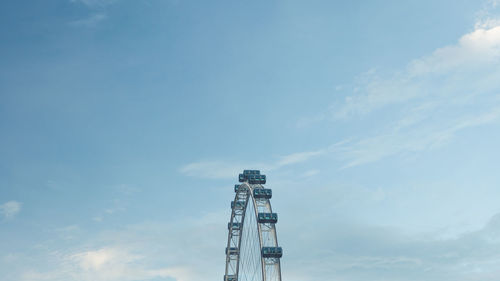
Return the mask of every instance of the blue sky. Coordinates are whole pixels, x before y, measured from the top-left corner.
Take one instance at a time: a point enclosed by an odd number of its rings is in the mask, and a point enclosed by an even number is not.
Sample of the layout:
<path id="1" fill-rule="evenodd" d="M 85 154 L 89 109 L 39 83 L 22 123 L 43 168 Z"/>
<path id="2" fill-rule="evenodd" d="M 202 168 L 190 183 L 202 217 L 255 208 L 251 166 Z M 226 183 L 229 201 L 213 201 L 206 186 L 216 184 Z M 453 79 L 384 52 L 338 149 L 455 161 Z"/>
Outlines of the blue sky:
<path id="1" fill-rule="evenodd" d="M 86 281 L 176 281 L 221 280 L 224 269 L 224 250 L 234 184 L 241 169 L 261 169 L 268 177 L 268 187 L 273 189 L 273 209 L 279 213 L 278 236 L 284 251 L 282 270 L 283 280 L 396 281 L 497 281 L 500 277 L 500 180 L 498 169 L 500 134 L 500 1 L 492 1 L 319 1 L 52 0 L 6 1 L 0 12 L 0 274 L 5 281 L 65 280 Z"/>

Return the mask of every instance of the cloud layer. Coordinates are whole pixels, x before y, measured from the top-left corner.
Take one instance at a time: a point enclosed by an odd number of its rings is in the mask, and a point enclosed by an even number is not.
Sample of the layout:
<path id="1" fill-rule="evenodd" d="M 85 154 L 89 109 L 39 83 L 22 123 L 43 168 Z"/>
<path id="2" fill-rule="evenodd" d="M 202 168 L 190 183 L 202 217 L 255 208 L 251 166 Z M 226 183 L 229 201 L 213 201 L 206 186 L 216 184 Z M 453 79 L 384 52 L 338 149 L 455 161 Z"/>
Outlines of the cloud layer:
<path id="1" fill-rule="evenodd" d="M 48 264 L 46 270 L 25 267 L 23 273 L 15 280 L 30 281 L 46 280 L 57 281 L 69 280 L 82 281 L 117 281 L 162 280 L 191 281 L 206 279 L 218 279 L 222 271 L 224 258 L 222 249 L 225 242 L 225 214 L 217 214 L 213 213 L 197 218 L 185 218 L 171 222 L 147 222 L 125 226 L 119 229 L 102 231 L 97 235 L 88 239 L 81 241 L 76 227 L 70 226 L 62 235 L 67 236 L 69 231 L 75 231 L 73 241 L 79 241 L 72 247 L 63 250 L 40 244 L 41 248 L 46 248 L 45 259 Z"/>
<path id="2" fill-rule="evenodd" d="M 288 260 L 285 269 L 287 279 L 292 281 L 325 279 L 338 280 L 387 280 L 412 281 L 421 280 L 433 281 L 444 280 L 477 280 L 492 281 L 497 280 L 500 273 L 500 242 L 498 238 L 500 233 L 500 213 L 491 218 L 490 222 L 480 230 L 464 234 L 456 238 L 440 239 L 431 234 L 410 235 L 399 233 L 393 229 L 384 227 L 339 223 L 334 228 L 327 226 L 323 220 L 319 231 L 315 228 L 313 233 L 303 234 L 314 238 L 288 248 L 297 259 Z M 313 252 L 308 249 L 318 249 Z M 309 269 L 302 270 L 303 266 Z"/>

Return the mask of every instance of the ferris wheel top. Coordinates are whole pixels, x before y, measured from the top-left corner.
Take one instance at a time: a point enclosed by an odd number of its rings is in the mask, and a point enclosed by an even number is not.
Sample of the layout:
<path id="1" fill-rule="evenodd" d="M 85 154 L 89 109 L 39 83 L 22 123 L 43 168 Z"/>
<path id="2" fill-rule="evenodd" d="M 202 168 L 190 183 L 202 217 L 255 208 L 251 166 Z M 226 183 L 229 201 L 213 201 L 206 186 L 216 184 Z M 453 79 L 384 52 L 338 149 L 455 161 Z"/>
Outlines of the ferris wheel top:
<path id="1" fill-rule="evenodd" d="M 228 226 L 228 242 L 225 250 L 226 258 L 226 268 L 223 281 L 281 281 L 281 271 L 280 260 L 283 254 L 283 250 L 278 243 L 276 231 L 276 225 L 278 221 L 278 214 L 272 211 L 270 199 L 273 195 L 272 189 L 263 186 L 266 182 L 266 175 L 261 174 L 260 170 L 244 170 L 239 175 L 239 182 L 242 184 L 235 184 L 234 188 L 235 196 L 233 201 L 231 201 L 231 216 Z"/>
<path id="2" fill-rule="evenodd" d="M 244 170 L 242 174 L 239 174 L 239 182 L 247 182 L 250 184 L 265 184 L 266 182 L 266 176 L 260 174 L 260 170 Z"/>

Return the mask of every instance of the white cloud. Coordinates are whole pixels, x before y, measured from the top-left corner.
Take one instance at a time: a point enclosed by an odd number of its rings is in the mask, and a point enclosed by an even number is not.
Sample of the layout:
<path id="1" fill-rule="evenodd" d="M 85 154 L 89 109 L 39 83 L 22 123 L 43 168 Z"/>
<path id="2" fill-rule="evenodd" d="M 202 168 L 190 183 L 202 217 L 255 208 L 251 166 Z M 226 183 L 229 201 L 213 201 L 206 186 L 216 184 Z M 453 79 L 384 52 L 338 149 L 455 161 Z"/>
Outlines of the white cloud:
<path id="1" fill-rule="evenodd" d="M 95 8 L 98 7 L 103 7 L 111 4 L 117 1 L 118 0 L 70 0 L 71 3 L 81 3 L 89 7 Z"/>
<path id="2" fill-rule="evenodd" d="M 307 170 L 306 172 L 302 173 L 302 175 L 300 176 L 307 178 L 307 177 L 311 177 L 316 175 L 320 173 L 320 171 L 318 170 L 312 169 L 314 170 Z"/>
<path id="3" fill-rule="evenodd" d="M 338 155 L 346 162 L 344 168 L 351 167 L 367 163 L 374 162 L 389 156 L 406 152 L 416 152 L 438 148 L 447 143 L 459 132 L 468 128 L 489 124 L 500 120 L 500 106 L 490 110 L 489 112 L 482 112 L 475 116 L 468 116 L 443 124 L 432 127 L 426 127 L 412 130 L 408 132 L 402 132 L 397 129 L 388 133 L 362 139 L 348 144 L 338 150 Z M 402 123 L 407 123 L 404 119 Z"/>
<path id="4" fill-rule="evenodd" d="M 22 203 L 15 201 L 10 201 L 0 205 L 0 214 L 2 214 L 5 218 L 10 219 L 17 215 L 21 210 Z"/>
<path id="5" fill-rule="evenodd" d="M 294 153 L 280 157 L 276 161 L 269 163 L 250 163 L 223 161 L 200 161 L 191 163 L 184 166 L 179 169 L 180 172 L 189 176 L 204 178 L 220 179 L 233 178 L 244 169 L 258 169 L 266 171 L 270 171 L 279 169 L 283 167 L 300 163 L 307 161 L 315 157 L 318 157 L 327 153 L 329 149 L 323 149 L 319 150 Z"/>
<path id="6" fill-rule="evenodd" d="M 71 248 L 65 246 L 61 248 L 48 247 L 44 262 L 40 261 L 37 266 L 25 268 L 23 272 L 8 280 L 36 281 L 40 280 L 61 281 L 71 280 L 84 281 L 138 281 L 162 279 L 181 281 L 195 281 L 220 277 L 219 266 L 223 267 L 224 255 L 220 249 L 224 247 L 227 235 L 226 222 L 228 215 L 224 212 L 207 214 L 196 218 L 190 217 L 184 217 L 168 222 L 147 222 L 125 226 L 119 229 L 109 229 L 94 235 L 90 238 L 82 239 Z M 48 268 L 43 270 L 43 263 L 48 263 Z"/>
<path id="7" fill-rule="evenodd" d="M 445 73 L 454 72 L 458 70 L 470 69 L 479 70 L 475 67 L 483 67 L 489 64 L 493 64 L 498 63 L 500 56 L 500 25 L 495 25 L 487 29 L 481 28 L 477 29 L 470 33 L 465 35 L 460 39 L 458 45 L 450 46 L 438 49 L 431 55 L 414 61 L 409 65 L 408 74 L 412 78 L 424 75 Z"/>
<path id="8" fill-rule="evenodd" d="M 288 280 L 341 280 L 410 281 L 422 280 L 431 281 L 444 280 L 465 281 L 472 280 L 493 281 L 498 280 L 500 264 L 500 241 L 490 241 L 491 237 L 498 237 L 500 229 L 500 213 L 491 218 L 490 222 L 478 231 L 466 233 L 454 238 L 447 239 L 437 238 L 432 234 L 407 235 L 392 228 L 331 221 L 320 215 L 309 222 L 317 226 L 309 229 L 302 226 L 297 226 L 293 229 L 287 229 L 292 233 L 300 233 L 310 239 L 304 239 L 299 243 L 288 244 L 287 253 L 296 254 L 296 258 L 289 259 L 283 264 L 283 276 Z"/>
<path id="9" fill-rule="evenodd" d="M 159 277 L 168 278 L 173 278 L 178 281 L 190 281 L 196 279 L 190 279 L 189 269 L 180 267 L 162 268 L 153 269 L 149 268 L 143 264 L 145 257 L 131 253 L 124 248 L 113 247 L 90 250 L 77 253 L 70 255 L 64 255 L 58 259 L 58 268 L 52 271 L 44 272 L 40 272 L 32 270 L 23 273 L 21 277 L 22 281 L 49 280 L 68 280 L 91 281 L 123 281 L 146 280 Z"/>
<path id="10" fill-rule="evenodd" d="M 74 21 L 69 24 L 76 27 L 94 27 L 98 24 L 106 19 L 107 19 L 107 15 L 104 13 L 96 13 L 91 15 L 86 18 Z"/>
<path id="11" fill-rule="evenodd" d="M 500 5 L 500 1 L 496 0 L 488 0 L 483 6 L 476 14 L 477 19 L 476 22 L 475 28 L 477 29 L 484 28 L 491 28 L 500 25 L 498 17 Z"/>
<path id="12" fill-rule="evenodd" d="M 498 75 L 500 70 L 498 66 L 500 62 L 500 24 L 488 29 L 481 28 L 462 36 L 457 44 L 437 49 L 430 55 L 414 60 L 408 64 L 407 68 L 387 78 L 381 77 L 374 69 L 360 76 L 360 83 L 353 89 L 353 94 L 345 98 L 343 104 L 332 106 L 331 111 L 332 117 L 337 120 L 349 118 L 356 115 L 366 115 L 378 109 L 394 104 L 404 104 L 408 102 L 415 102 L 419 103 L 428 102 L 428 99 L 446 104 L 449 100 L 438 100 L 445 98 L 455 99 L 457 95 L 471 94 L 460 90 L 463 84 L 472 83 L 466 87 L 467 90 L 482 89 L 494 87 L 498 87 L 498 81 L 490 79 L 491 75 Z"/>
<path id="13" fill-rule="evenodd" d="M 285 167 L 309 161 L 315 158 L 320 157 L 339 150 L 346 144 L 350 142 L 350 138 L 336 143 L 335 143 L 327 147 L 315 150 L 293 153 L 279 157 L 274 161 L 265 163 L 251 162 L 246 163 L 242 162 L 220 161 L 198 161 L 183 166 L 178 170 L 184 174 L 190 176 L 202 178 L 223 179 L 230 179 L 241 172 L 244 169 L 259 169 L 265 172 L 270 171 L 278 170 Z"/>
<path id="14" fill-rule="evenodd" d="M 498 124 L 500 112 L 500 39 L 500 20 L 488 16 L 487 20 L 479 21 L 474 30 L 462 36 L 456 44 L 437 49 L 429 55 L 413 60 L 403 69 L 389 75 L 384 75 L 373 69 L 360 76 L 357 83 L 352 89 L 352 93 L 339 103 L 332 105 L 329 109 L 312 118 L 304 118 L 298 122 L 299 127 L 323 120 L 348 123 L 355 119 L 363 128 L 337 149 L 328 151 L 335 153 L 344 163 L 344 168 L 380 160 L 386 157 L 406 153 L 414 153 L 436 148 L 448 143 L 460 132 L 477 126 Z M 488 7 L 497 6 L 498 1 L 491 1 Z M 379 118 L 379 116 L 390 116 L 390 118 Z M 377 122 L 375 127 L 372 122 Z"/>
<path id="15" fill-rule="evenodd" d="M 368 129 L 358 130 L 358 136 L 352 136 L 345 140 L 330 147 L 287 155 L 271 163 L 236 163 L 220 161 L 198 161 L 184 166 L 180 170 L 183 174 L 208 178 L 231 178 L 245 167 L 258 167 L 263 170 L 274 170 L 286 166 L 304 162 L 319 156 L 332 153 L 344 162 L 343 167 L 351 167 L 379 160 L 394 155 L 419 152 L 437 148 L 448 143 L 460 132 L 476 126 L 498 124 L 500 109 L 500 26 L 497 21 L 489 21 L 487 25 L 482 24 L 473 31 L 462 36 L 456 44 L 437 49 L 429 55 L 413 60 L 402 70 L 385 77 L 373 69 L 363 74 L 349 96 L 345 97 L 344 101 L 329 108 L 329 113 L 324 111 L 317 116 L 300 120 L 297 126 L 302 127 L 326 118 L 336 121 L 350 122 L 354 118 L 363 121 Z M 388 115 L 392 117 L 373 126 L 377 119 L 374 115 L 383 111 L 383 115 Z M 373 127 L 377 128 L 376 132 L 370 132 Z"/>
<path id="16" fill-rule="evenodd" d="M 81 253 L 76 254 L 70 257 L 74 260 L 79 264 L 82 269 L 87 270 L 97 270 L 101 269 L 103 265 L 113 263 L 125 263 L 136 260 L 138 258 L 133 256 L 129 258 L 128 253 L 121 252 L 116 249 L 105 249 L 107 248 L 94 251 L 89 251 Z"/>
<path id="17" fill-rule="evenodd" d="M 249 164 L 237 163 L 233 163 L 221 161 L 202 161 L 204 160 L 186 164 L 178 170 L 185 175 L 202 178 L 218 179 L 232 178 L 236 175 L 245 167 L 261 167 L 262 165 Z"/>
<path id="18" fill-rule="evenodd" d="M 71 3 L 80 4 L 85 5 L 91 12 L 87 17 L 69 22 L 69 25 L 76 27 L 85 27 L 90 28 L 95 27 L 102 22 L 108 18 L 106 11 L 107 7 L 112 4 L 119 0 L 70 0 Z"/>
<path id="19" fill-rule="evenodd" d="M 283 157 L 274 165 L 276 168 L 299 163 L 304 162 L 314 157 L 319 156 L 325 153 L 327 151 L 323 150 L 318 150 L 316 151 L 302 152 L 290 154 Z"/>
<path id="20" fill-rule="evenodd" d="M 103 221 L 103 217 L 101 216 L 96 216 L 98 217 L 93 217 L 92 220 L 98 222 L 102 222 Z"/>

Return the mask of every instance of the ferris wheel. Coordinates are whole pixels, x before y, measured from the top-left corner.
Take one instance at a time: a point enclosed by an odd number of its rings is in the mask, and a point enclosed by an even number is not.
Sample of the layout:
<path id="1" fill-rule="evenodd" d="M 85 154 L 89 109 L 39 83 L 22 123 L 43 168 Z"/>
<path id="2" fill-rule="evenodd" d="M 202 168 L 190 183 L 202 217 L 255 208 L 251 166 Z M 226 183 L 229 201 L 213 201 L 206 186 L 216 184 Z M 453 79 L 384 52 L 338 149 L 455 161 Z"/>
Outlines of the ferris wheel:
<path id="1" fill-rule="evenodd" d="M 228 224 L 228 238 L 226 250 L 226 266 L 225 270 L 224 281 L 281 281 L 280 259 L 283 253 L 282 248 L 278 246 L 277 236 L 275 224 L 277 223 L 278 217 L 277 213 L 273 213 L 270 202 L 272 195 L 272 190 L 263 187 L 266 182 L 266 176 L 260 174 L 260 170 L 244 170 L 242 174 L 239 174 L 239 182 L 242 184 L 236 184 L 234 190 L 236 194 L 234 199 L 231 203 L 231 207 L 232 211 L 230 221 Z"/>

